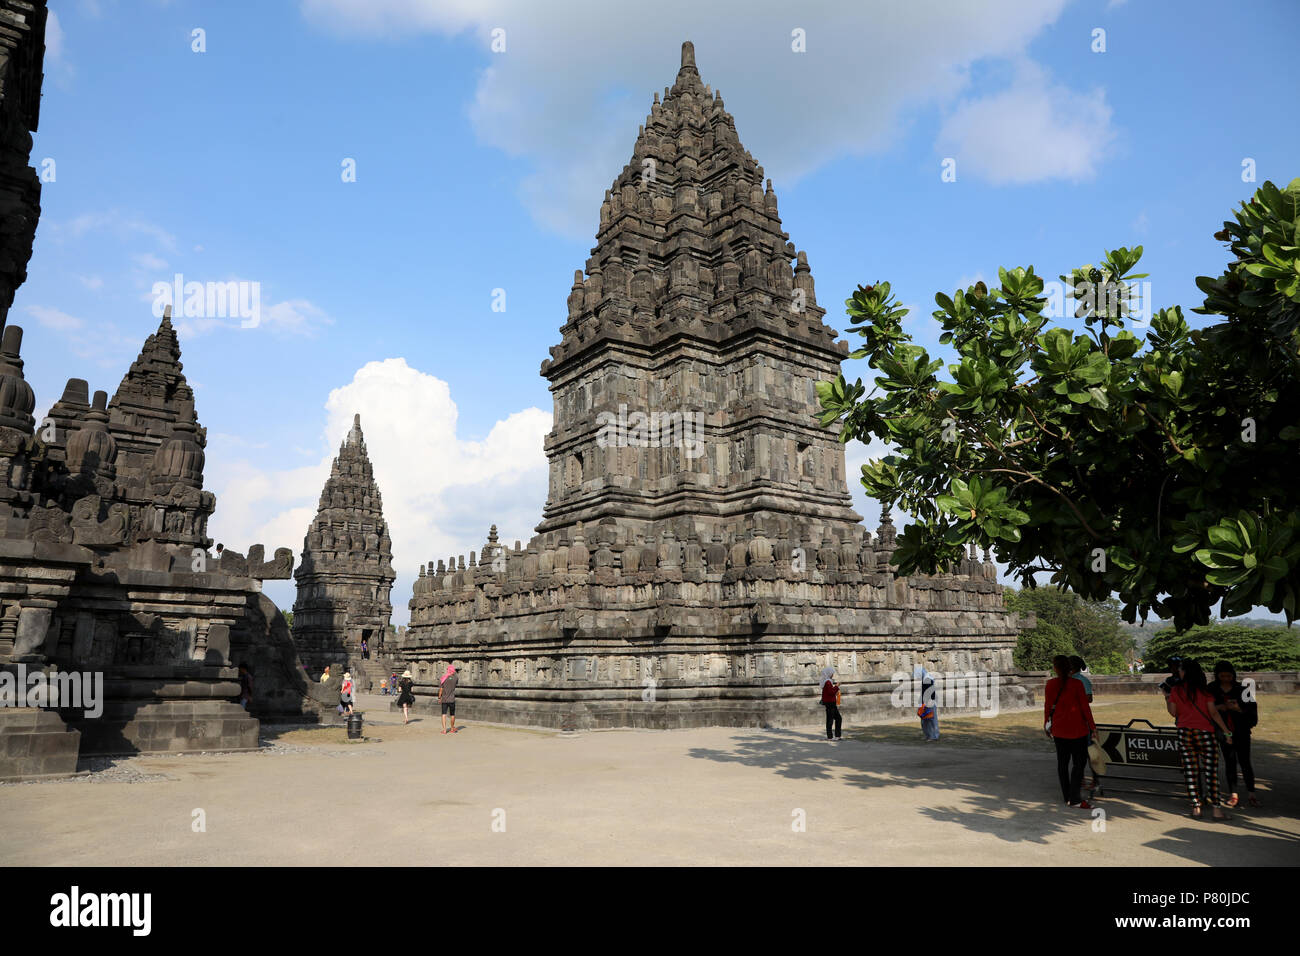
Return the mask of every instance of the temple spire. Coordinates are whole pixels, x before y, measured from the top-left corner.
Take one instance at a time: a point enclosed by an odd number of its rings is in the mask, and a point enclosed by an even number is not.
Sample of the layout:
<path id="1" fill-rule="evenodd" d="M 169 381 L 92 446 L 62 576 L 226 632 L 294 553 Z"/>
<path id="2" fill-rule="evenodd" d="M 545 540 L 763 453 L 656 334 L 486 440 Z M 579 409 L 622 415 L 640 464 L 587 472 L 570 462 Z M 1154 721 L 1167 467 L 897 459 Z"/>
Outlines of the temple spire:
<path id="1" fill-rule="evenodd" d="M 825 310 L 817 303 L 805 256 L 795 265 L 796 251 L 782 227 L 774 183 L 740 141 L 719 96 L 702 83 L 692 41 L 681 44 L 681 64 L 675 85 L 655 100 L 634 142 L 630 160 L 613 182 L 601 207 L 595 247 L 571 287 L 561 343 L 552 351 L 551 370 L 562 371 L 564 359 L 584 355 L 595 335 L 635 339 L 638 347 L 657 347 L 665 337 L 689 331 L 710 337 L 724 336 L 755 316 L 776 334 L 797 337 L 823 351 L 835 349 L 835 331 L 824 323 Z"/>
<path id="2" fill-rule="evenodd" d="M 116 421 L 124 416 L 143 421 L 154 420 L 175 423 L 178 417 L 177 410 L 187 403 L 194 405 L 194 395 L 184 376 L 179 339 L 171 321 L 171 307 L 165 307 L 156 332 L 148 336 L 138 356 L 123 377 L 109 404 L 110 415 Z"/>
<path id="3" fill-rule="evenodd" d="M 391 616 L 391 588 L 395 578 L 390 531 L 382 511 L 382 498 L 364 442 L 359 414 L 354 414 L 353 423 L 331 465 L 330 473 L 321 492 L 317 513 L 307 530 L 303 547 L 303 560 L 294 574 L 297 584 L 293 636 L 301 655 L 315 667 L 353 657 L 363 640 L 376 651 L 383 644 Z"/>

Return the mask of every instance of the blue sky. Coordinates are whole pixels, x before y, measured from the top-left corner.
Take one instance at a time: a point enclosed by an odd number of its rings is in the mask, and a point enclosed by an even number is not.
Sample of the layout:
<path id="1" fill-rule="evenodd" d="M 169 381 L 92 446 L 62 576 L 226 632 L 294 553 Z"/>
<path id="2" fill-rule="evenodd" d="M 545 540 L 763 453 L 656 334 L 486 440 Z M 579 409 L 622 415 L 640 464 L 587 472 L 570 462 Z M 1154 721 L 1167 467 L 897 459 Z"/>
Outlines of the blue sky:
<path id="1" fill-rule="evenodd" d="M 1097 258 L 1105 247 L 1142 244 L 1156 305 L 1200 305 L 1194 276 L 1219 273 L 1227 257 L 1211 234 L 1256 184 L 1242 182 L 1242 161 L 1253 160 L 1258 181 L 1299 176 L 1300 128 L 1288 119 L 1278 66 L 1293 64 L 1300 5 L 1284 0 L 1231 9 L 1210 2 L 1106 2 L 869 3 L 661 2 L 652 7 L 593 0 L 444 0 L 229 0 L 55 0 L 34 164 L 54 160 L 27 284 L 19 290 L 10 321 L 25 326 L 26 373 L 43 411 L 73 375 L 111 393 L 157 321 L 151 306 L 154 282 L 243 280 L 261 284 L 262 323 L 179 321 L 185 367 L 208 438 L 207 486 L 219 496 L 211 533 L 237 549 L 256 541 L 299 549 L 330 461 L 355 412 L 360 412 L 394 533 L 399 623 L 418 563 L 476 549 L 494 520 L 508 539 L 526 538 L 541 514 L 546 482 L 541 443 L 552 405 L 538 366 L 558 339 L 570 284 L 592 247 L 602 193 L 627 160 L 653 93 L 674 82 L 682 39 L 693 39 L 702 79 L 721 91 L 742 140 L 774 181 L 786 230 L 808 256 L 829 323 L 843 330 L 842 301 L 858 283 L 889 279 L 904 303 L 921 307 L 911 326 L 919 343 L 934 346 L 933 296 L 1008 266 L 1032 264 L 1049 278 Z M 267 592 L 287 608 L 293 589 L 276 583 Z M 941 162 L 956 159 L 956 182 L 941 181 Z M 854 489 L 871 527 L 879 512 Z M 343 182 L 344 160 L 356 160 L 356 182 Z M 496 289 L 505 290 L 505 312 L 492 311 Z M 494 29 L 504 30 L 505 50 L 493 52 Z M 805 53 L 792 50 L 794 31 L 804 31 Z"/>

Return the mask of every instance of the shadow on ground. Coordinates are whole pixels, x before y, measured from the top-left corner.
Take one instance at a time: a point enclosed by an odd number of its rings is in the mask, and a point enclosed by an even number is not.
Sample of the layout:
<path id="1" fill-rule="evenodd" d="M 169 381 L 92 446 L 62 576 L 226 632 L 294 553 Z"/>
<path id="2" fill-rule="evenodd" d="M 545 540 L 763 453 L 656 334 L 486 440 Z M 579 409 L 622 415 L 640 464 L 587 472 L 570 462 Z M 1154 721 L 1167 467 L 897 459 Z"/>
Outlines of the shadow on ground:
<path id="1" fill-rule="evenodd" d="M 1169 815 L 1186 813 L 1188 805 L 1180 784 L 1171 783 L 1168 796 L 1108 793 L 1097 804 L 1102 814 L 1063 806 L 1052 745 L 1030 729 L 992 730 L 974 741 L 924 743 L 912 725 L 868 727 L 833 745 L 815 730 L 772 729 L 736 734 L 726 749 L 694 748 L 687 752 L 693 758 L 746 765 L 792 779 L 819 781 L 834 779 L 868 791 L 889 787 L 935 788 L 955 791 L 953 804 L 920 807 L 922 816 L 1010 842 L 1046 844 L 1052 837 L 1085 833 L 1124 838 L 1125 823 L 1143 821 L 1148 832 L 1166 819 L 1171 829 L 1145 845 L 1188 860 L 1209 865 L 1294 863 L 1300 844 L 1300 835 L 1273 822 L 1296 819 L 1292 786 L 1260 792 L 1266 805 L 1246 815 L 1239 806 L 1230 821 L 1201 820 L 1175 824 Z M 893 741 L 899 733 L 913 737 L 911 744 Z"/>

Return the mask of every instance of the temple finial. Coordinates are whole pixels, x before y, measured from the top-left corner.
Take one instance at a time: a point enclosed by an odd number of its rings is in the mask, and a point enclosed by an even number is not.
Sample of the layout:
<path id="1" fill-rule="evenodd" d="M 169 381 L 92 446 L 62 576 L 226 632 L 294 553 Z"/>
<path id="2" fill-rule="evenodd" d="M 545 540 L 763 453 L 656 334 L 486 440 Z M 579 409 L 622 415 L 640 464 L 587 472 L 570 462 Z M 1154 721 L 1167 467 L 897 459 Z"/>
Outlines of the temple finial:
<path id="1" fill-rule="evenodd" d="M 694 46 L 691 41 L 686 41 L 682 43 L 681 54 L 681 68 L 685 69 L 687 68 L 696 69 Z"/>

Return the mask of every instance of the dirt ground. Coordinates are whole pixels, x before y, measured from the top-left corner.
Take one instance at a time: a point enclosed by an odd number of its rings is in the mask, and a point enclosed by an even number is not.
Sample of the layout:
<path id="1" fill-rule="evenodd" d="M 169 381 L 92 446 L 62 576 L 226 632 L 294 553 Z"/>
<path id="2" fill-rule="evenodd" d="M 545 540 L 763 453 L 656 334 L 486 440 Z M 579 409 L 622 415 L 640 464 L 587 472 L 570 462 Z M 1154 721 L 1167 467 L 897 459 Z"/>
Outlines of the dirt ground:
<path id="1" fill-rule="evenodd" d="M 1107 792 L 1094 813 L 1061 805 L 1052 749 L 1042 737 L 1040 712 L 941 720 L 941 741 L 923 743 L 916 722 L 846 727 L 844 742 L 829 744 L 820 728 L 557 732 L 468 723 L 456 735 L 441 735 L 436 717 L 423 716 L 404 727 L 383 696 L 365 698 L 367 741 L 348 743 L 342 728 L 292 729 L 263 726 L 265 745 L 258 753 L 136 757 L 96 763 L 94 772 L 63 782 L 0 785 L 0 865 L 338 865 L 341 845 L 354 863 L 810 865 L 841 864 L 942 865 L 1293 865 L 1300 861 L 1300 754 L 1288 729 L 1300 710 L 1300 700 L 1264 711 L 1255 746 L 1262 808 L 1238 807 L 1229 822 L 1190 819 L 1179 785 L 1162 796 Z M 1160 715 L 1160 697 L 1114 697 L 1096 702 L 1099 722 Z"/>

